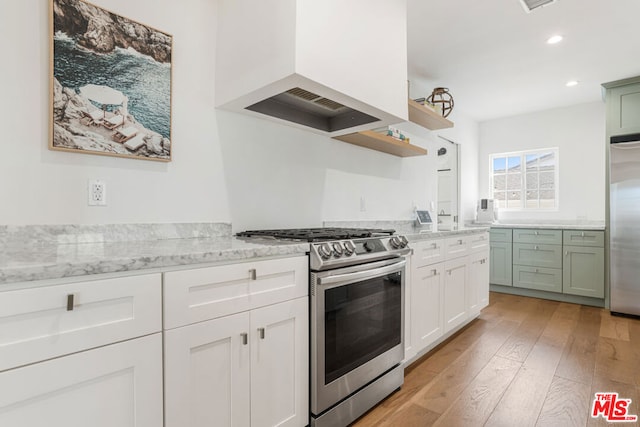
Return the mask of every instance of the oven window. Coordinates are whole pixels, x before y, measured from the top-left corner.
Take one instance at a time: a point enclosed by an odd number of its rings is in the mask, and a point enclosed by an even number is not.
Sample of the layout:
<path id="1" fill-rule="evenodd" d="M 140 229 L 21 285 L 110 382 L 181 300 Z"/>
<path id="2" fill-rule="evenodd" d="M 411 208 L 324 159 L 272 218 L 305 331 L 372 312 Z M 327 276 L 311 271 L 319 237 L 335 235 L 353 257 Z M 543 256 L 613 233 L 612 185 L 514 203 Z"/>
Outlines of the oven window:
<path id="1" fill-rule="evenodd" d="M 334 288 L 325 291 L 325 385 L 401 343 L 402 325 L 402 274 L 398 272 L 381 277 L 358 282 Z"/>

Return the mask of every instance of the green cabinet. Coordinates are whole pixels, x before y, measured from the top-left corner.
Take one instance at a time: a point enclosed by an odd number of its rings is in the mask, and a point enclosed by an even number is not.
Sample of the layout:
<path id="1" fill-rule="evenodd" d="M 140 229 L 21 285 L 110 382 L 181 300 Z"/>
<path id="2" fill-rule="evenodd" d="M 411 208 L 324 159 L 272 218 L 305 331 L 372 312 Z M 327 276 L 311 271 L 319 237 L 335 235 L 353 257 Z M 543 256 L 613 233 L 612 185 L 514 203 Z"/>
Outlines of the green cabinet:
<path id="1" fill-rule="evenodd" d="M 607 116 L 607 132 L 609 136 L 630 134 L 640 132 L 640 83 L 636 78 L 623 81 L 614 82 L 603 85 L 607 90 L 606 96 Z"/>
<path id="2" fill-rule="evenodd" d="M 572 230 L 526 228 L 507 229 L 492 228 L 490 235 L 490 281 L 491 285 L 511 286 L 515 293 L 517 289 L 527 289 L 546 292 L 545 296 L 552 297 L 551 293 L 604 299 L 604 231 L 570 229 Z M 499 286 L 494 289 L 500 291 Z"/>
<path id="3" fill-rule="evenodd" d="M 492 284 L 507 286 L 512 286 L 512 229 L 508 228 L 492 228 L 490 231 L 490 278 L 489 283 Z"/>
<path id="4" fill-rule="evenodd" d="M 564 254 L 563 269 L 562 292 L 568 294 L 599 298 L 604 298 L 604 233 L 600 231 L 591 231 L 584 234 L 587 239 L 579 246 L 579 241 L 574 245 L 567 245 L 563 246 Z M 573 235 L 575 238 L 575 231 L 565 231 L 565 241 Z"/>

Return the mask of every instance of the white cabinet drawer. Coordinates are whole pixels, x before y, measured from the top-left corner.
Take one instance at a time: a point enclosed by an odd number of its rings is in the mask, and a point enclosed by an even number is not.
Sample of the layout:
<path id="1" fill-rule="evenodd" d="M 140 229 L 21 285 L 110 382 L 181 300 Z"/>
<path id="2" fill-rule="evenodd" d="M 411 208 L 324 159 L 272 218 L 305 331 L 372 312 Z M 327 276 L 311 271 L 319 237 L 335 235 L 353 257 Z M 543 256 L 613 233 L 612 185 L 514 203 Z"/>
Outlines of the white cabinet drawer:
<path id="1" fill-rule="evenodd" d="M 469 251 L 473 253 L 485 250 L 489 248 L 489 244 L 490 240 L 488 231 L 484 233 L 474 234 L 467 237 L 468 244 L 469 248 Z"/>
<path id="2" fill-rule="evenodd" d="M 144 275 L 82 282 L 9 291 L 0 293 L 0 371 L 70 353 L 160 331 L 161 327 L 161 274 Z"/>
<path id="3" fill-rule="evenodd" d="M 452 259 L 458 257 L 467 255 L 469 251 L 468 236 L 459 236 L 455 237 L 450 237 L 445 240 L 445 253 L 447 259 Z"/>
<path id="4" fill-rule="evenodd" d="M 246 262 L 229 265 L 170 272 L 164 273 L 164 328 L 170 329 L 243 311 L 308 295 L 308 256 L 302 256 L 291 258 Z"/>
<path id="5" fill-rule="evenodd" d="M 413 255 L 411 261 L 413 265 L 417 268 L 443 261 L 445 257 L 445 240 L 441 240 L 423 241 L 419 241 L 410 243 L 410 246 L 413 250 Z"/>

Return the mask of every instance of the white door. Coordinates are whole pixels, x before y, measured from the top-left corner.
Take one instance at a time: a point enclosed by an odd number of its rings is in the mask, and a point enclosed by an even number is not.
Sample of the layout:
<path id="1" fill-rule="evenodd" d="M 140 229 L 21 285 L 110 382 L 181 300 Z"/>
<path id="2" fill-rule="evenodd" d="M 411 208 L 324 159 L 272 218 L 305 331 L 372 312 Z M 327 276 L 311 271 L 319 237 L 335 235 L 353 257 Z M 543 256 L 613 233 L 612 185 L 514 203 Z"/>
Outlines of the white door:
<path id="1" fill-rule="evenodd" d="M 466 282 L 467 278 L 467 263 L 468 257 L 465 256 L 445 262 L 444 283 L 444 331 L 445 333 L 460 325 L 466 320 L 467 316 Z"/>
<path id="2" fill-rule="evenodd" d="M 251 421 L 252 427 L 267 426 L 299 427 L 308 425 L 309 413 L 308 403 L 309 399 L 308 306 L 308 298 L 305 297 L 253 310 L 251 314 Z"/>
<path id="3" fill-rule="evenodd" d="M 248 334 L 250 314 L 246 312 L 171 330 L 165 331 L 165 427 L 193 427 L 218 426 L 248 427 L 250 423 L 250 347 Z"/>
<path id="4" fill-rule="evenodd" d="M 433 342 L 442 335 L 443 331 L 442 325 L 443 321 L 442 312 L 443 297 L 442 288 L 444 262 L 438 264 L 430 265 L 414 268 L 412 272 L 412 290 L 413 294 L 411 302 L 412 324 L 413 341 L 416 348 L 416 352 L 419 352 Z"/>
<path id="5" fill-rule="evenodd" d="M 160 427 L 163 421 L 162 402 L 162 354 L 161 333 L 103 347 L 7 371 L 0 374 L 0 426 L 23 427 Z"/>

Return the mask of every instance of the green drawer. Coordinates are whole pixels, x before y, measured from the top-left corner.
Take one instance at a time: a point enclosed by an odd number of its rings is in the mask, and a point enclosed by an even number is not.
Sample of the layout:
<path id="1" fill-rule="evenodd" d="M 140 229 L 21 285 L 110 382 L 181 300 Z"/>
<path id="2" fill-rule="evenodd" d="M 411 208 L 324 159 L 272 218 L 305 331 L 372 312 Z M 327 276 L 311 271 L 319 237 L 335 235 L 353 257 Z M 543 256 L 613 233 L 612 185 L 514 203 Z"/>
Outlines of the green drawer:
<path id="1" fill-rule="evenodd" d="M 562 245 L 562 230 L 536 229 L 513 229 L 513 243 L 523 243 L 546 244 L 553 244 Z"/>
<path id="2" fill-rule="evenodd" d="M 580 230 L 563 230 L 563 244 L 566 245 L 581 246 L 600 247 L 604 247 L 604 231 Z"/>
<path id="3" fill-rule="evenodd" d="M 562 291 L 562 269 L 524 266 L 518 266 L 514 265 L 513 270 L 513 286 L 515 287 L 533 289 L 545 291 L 561 293 Z"/>
<path id="4" fill-rule="evenodd" d="M 490 242 L 505 242 L 509 243 L 512 242 L 512 229 L 506 228 L 490 228 Z"/>
<path id="5" fill-rule="evenodd" d="M 560 245 L 537 244 L 523 243 L 513 243 L 513 265 L 524 265 L 536 267 L 558 268 L 562 268 L 562 246 Z"/>

